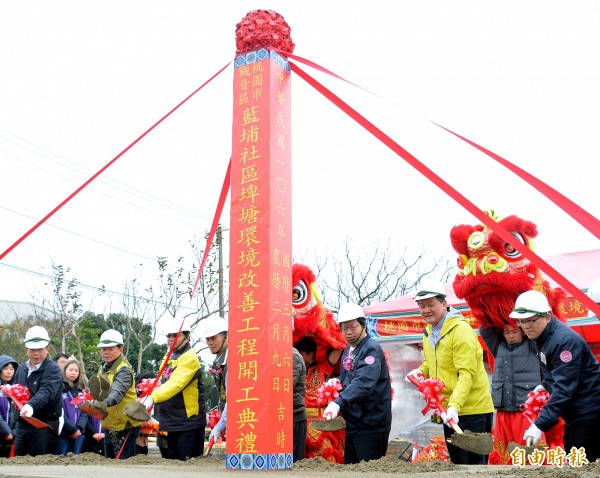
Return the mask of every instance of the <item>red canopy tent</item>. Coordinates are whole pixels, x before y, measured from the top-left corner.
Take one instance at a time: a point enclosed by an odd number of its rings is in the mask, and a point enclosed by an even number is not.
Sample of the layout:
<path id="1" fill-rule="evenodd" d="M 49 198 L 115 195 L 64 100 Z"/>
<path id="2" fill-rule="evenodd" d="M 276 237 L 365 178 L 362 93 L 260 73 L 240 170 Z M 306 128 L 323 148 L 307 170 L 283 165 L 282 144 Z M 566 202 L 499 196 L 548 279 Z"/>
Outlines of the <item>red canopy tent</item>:
<path id="1" fill-rule="evenodd" d="M 420 343 L 422 339 L 422 331 L 427 324 L 422 320 L 412 294 L 364 307 L 365 313 L 368 317 L 369 331 L 378 341 L 397 341 L 403 343 Z M 562 254 L 545 258 L 549 265 L 553 267 L 566 277 L 585 293 L 591 283 L 600 277 L 600 249 L 594 250 Z M 600 354 L 600 320 L 596 317 L 588 317 L 588 309 L 577 300 L 570 296 L 561 303 L 561 308 L 569 325 L 587 341 L 595 355 Z M 451 284 L 446 284 L 447 300 L 449 305 L 459 310 L 463 315 L 469 319 L 473 328 L 477 329 L 477 324 L 465 301 L 457 298 Z M 557 286 L 552 280 L 547 279 L 552 286 Z"/>

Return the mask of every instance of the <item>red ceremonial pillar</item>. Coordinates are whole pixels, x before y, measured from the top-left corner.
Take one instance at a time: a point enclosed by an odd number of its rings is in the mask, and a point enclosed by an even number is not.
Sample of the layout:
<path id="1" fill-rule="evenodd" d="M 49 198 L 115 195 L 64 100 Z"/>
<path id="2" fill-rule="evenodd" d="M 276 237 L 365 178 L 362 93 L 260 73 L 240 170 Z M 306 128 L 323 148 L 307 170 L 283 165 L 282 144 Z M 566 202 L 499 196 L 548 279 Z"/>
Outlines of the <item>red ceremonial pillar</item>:
<path id="1" fill-rule="evenodd" d="M 229 349 L 228 356 L 226 468 L 231 469 L 291 469 L 293 452 L 292 361 L 291 250 L 291 190 L 290 67 L 286 59 L 265 47 L 239 53 L 239 40 L 238 55 L 235 59 L 231 185 L 230 252 Z M 250 12 L 238 27 L 238 40 L 243 23 L 255 12 Z M 255 27 L 265 22 L 248 20 Z M 263 16 L 277 13 L 267 11 L 258 11 Z M 248 40 L 250 34 L 241 32 L 243 39 Z"/>

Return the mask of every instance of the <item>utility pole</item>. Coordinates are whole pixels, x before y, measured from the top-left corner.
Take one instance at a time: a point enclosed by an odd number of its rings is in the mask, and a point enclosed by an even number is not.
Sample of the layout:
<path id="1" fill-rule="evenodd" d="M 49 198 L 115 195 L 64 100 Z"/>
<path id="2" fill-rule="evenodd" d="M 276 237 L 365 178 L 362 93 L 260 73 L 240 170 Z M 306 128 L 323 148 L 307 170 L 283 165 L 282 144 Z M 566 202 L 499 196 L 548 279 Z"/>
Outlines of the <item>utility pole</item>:
<path id="1" fill-rule="evenodd" d="M 222 243 L 222 227 L 219 223 L 216 232 L 216 240 L 218 248 L 218 262 L 219 266 L 218 271 L 218 278 L 219 300 L 219 316 L 224 318 L 224 302 L 223 279 L 223 266 Z"/>

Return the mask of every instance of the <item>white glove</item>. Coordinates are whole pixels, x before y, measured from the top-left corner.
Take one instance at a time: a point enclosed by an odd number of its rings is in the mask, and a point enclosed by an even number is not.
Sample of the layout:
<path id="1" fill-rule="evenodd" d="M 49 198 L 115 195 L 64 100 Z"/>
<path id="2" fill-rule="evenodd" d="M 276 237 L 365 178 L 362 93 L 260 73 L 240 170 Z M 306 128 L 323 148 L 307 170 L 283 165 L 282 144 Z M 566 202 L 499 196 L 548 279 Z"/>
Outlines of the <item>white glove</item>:
<path id="1" fill-rule="evenodd" d="M 535 424 L 531 424 L 531 425 L 525 432 L 523 438 L 527 443 L 527 437 L 531 437 L 533 438 L 532 445 L 536 444 L 540 441 L 542 436 L 542 432 Z"/>
<path id="2" fill-rule="evenodd" d="M 533 390 L 533 392 L 538 393 L 538 392 L 542 392 L 546 391 L 545 387 L 544 386 L 540 384 L 541 385 L 537 385 Z"/>
<path id="3" fill-rule="evenodd" d="M 29 404 L 25 404 L 22 408 L 19 415 L 29 417 L 33 416 L 34 410 L 33 412 L 33 408 Z"/>
<path id="4" fill-rule="evenodd" d="M 145 406 L 147 411 L 150 411 L 154 404 L 154 402 L 151 396 L 149 395 L 140 400 L 141 403 Z"/>
<path id="5" fill-rule="evenodd" d="M 340 406 L 336 403 L 332 401 L 327 406 L 323 414 L 323 417 L 329 420 L 331 419 L 335 419 L 338 415 L 340 408 Z"/>
<path id="6" fill-rule="evenodd" d="M 408 378 L 411 376 L 420 382 L 421 381 L 422 381 L 424 377 L 423 373 L 419 368 L 411 370 L 406 376 L 405 379 L 408 382 L 412 383 L 410 379 Z"/>
<path id="7" fill-rule="evenodd" d="M 452 418 L 456 424 L 457 422 L 458 424 L 459 420 L 458 413 L 456 408 L 451 406 L 452 407 L 449 407 L 445 413 L 443 412 L 441 413 L 441 417 L 443 421 L 444 424 L 448 425 L 448 423 Z"/>
<path id="8" fill-rule="evenodd" d="M 209 440 L 211 439 L 215 439 L 212 441 L 217 442 L 218 440 L 221 436 L 221 431 L 220 431 L 215 428 L 213 428 L 209 436 Z"/>

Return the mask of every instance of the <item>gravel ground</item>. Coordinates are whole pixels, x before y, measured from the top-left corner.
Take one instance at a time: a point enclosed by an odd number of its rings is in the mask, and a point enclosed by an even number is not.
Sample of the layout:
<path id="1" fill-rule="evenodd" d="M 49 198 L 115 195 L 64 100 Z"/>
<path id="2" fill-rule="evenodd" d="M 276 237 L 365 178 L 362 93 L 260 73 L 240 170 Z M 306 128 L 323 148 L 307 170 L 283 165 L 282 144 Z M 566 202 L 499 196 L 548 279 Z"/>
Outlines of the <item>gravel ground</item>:
<path id="1" fill-rule="evenodd" d="M 138 456 L 122 461 L 108 460 L 98 455 L 86 453 L 82 455 L 62 457 L 49 455 L 34 457 L 19 457 L 11 459 L 0 459 L 0 477 L 87 478 L 105 478 L 111 476 L 125 476 L 150 478 L 176 476 L 180 478 L 196 478 L 201 475 L 219 478 L 240 476 L 251 477 L 265 476 L 265 471 L 248 471 L 226 470 L 223 457 L 210 457 L 182 462 L 165 460 L 156 455 Z M 297 462 L 292 469 L 272 472 L 287 478 L 321 478 L 325 475 L 335 475 L 346 478 L 389 478 L 393 475 L 401 474 L 403 478 L 449 478 L 470 477 L 477 473 L 478 477 L 527 478 L 588 478 L 600 476 L 600 462 L 580 468 L 532 467 L 523 468 L 502 466 L 459 466 L 443 462 L 422 463 L 413 465 L 389 455 L 381 459 L 356 465 L 335 465 L 320 459 L 307 459 Z"/>

